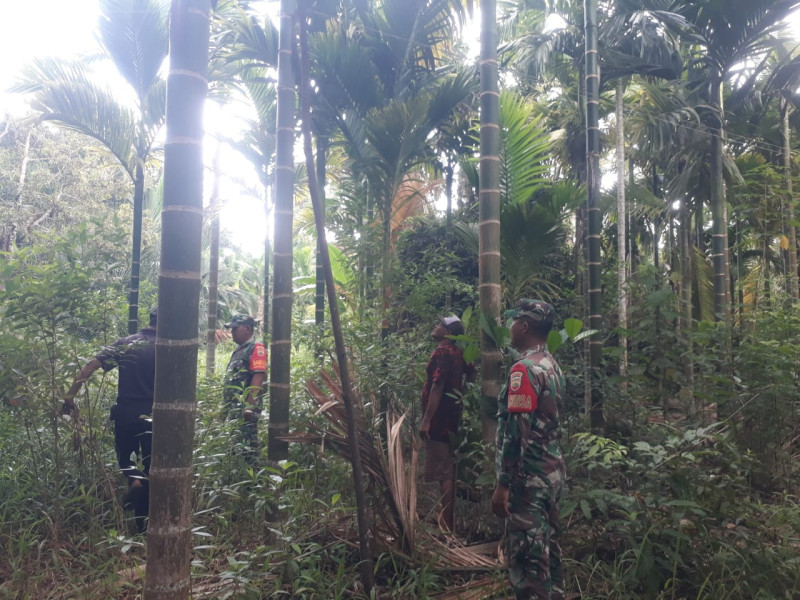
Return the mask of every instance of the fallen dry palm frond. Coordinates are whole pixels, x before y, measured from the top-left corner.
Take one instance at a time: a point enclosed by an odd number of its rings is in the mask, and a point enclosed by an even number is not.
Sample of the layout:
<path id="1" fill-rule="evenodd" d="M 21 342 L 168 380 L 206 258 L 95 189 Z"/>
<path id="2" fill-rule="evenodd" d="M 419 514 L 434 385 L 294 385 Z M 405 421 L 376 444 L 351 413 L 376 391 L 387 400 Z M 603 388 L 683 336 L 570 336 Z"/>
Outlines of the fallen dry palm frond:
<path id="1" fill-rule="evenodd" d="M 504 581 L 500 581 L 495 578 L 489 576 L 485 576 L 451 589 L 446 592 L 433 596 L 434 600 L 483 600 L 496 597 L 505 598 L 507 594 L 502 594 L 502 596 L 496 596 L 507 590 L 507 585 Z"/>
<path id="2" fill-rule="evenodd" d="M 413 553 L 415 546 L 417 511 L 417 490 L 416 481 L 417 449 L 416 438 L 412 436 L 412 454 L 410 470 L 406 470 L 401 433 L 406 414 L 398 418 L 393 415 L 387 415 L 387 445 L 388 463 L 385 465 L 388 477 L 387 482 L 396 507 L 408 551 Z"/>
<path id="3" fill-rule="evenodd" d="M 380 437 L 372 433 L 368 427 L 361 398 L 355 393 L 354 409 L 357 422 L 358 442 L 364 473 L 369 479 L 368 485 L 372 490 L 372 535 L 377 545 L 402 556 L 412 557 L 421 562 L 431 562 L 437 569 L 466 571 L 498 569 L 500 565 L 489 550 L 497 544 L 474 547 L 464 546 L 454 535 L 442 536 L 440 532 L 421 527 L 417 518 L 417 465 L 418 451 L 416 438 L 411 434 L 410 461 L 407 465 L 406 458 L 409 454 L 403 444 L 405 416 L 387 415 L 387 438 L 385 451 Z M 306 387 L 311 397 L 319 406 L 317 412 L 326 418 L 327 426 L 309 424 L 309 432 L 291 433 L 282 437 L 285 441 L 303 443 L 316 443 L 332 449 L 347 460 L 351 460 L 341 386 L 336 375 L 324 370 L 319 373 L 320 382 L 308 381 Z"/>

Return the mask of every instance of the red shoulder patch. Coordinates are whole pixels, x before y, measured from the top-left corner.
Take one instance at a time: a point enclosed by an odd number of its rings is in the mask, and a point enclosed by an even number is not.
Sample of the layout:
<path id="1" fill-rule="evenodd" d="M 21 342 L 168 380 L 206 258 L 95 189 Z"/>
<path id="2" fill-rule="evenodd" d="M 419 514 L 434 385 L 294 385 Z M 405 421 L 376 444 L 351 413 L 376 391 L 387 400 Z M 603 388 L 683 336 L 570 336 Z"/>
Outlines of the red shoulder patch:
<path id="1" fill-rule="evenodd" d="M 249 370 L 252 372 L 266 372 L 267 364 L 267 353 L 265 347 L 260 343 L 256 343 L 250 358 Z"/>
<path id="2" fill-rule="evenodd" d="M 526 367 L 520 363 L 513 366 L 509 375 L 508 392 L 508 409 L 509 413 L 529 413 L 536 410 L 538 403 L 538 397 L 530 381 Z"/>

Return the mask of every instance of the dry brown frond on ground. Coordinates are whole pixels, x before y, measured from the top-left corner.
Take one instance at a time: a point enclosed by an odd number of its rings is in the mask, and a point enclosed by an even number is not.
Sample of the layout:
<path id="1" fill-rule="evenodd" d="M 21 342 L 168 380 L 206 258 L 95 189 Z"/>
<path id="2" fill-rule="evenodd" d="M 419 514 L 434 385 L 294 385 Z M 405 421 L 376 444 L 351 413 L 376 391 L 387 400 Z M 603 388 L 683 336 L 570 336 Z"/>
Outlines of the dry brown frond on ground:
<path id="1" fill-rule="evenodd" d="M 491 549 L 496 543 L 477 546 L 467 546 L 454 535 L 421 527 L 417 518 L 417 470 L 418 446 L 414 435 L 406 436 L 412 440 L 408 449 L 403 446 L 403 428 L 406 416 L 387 415 L 387 436 L 385 449 L 380 438 L 368 430 L 362 399 L 356 393 L 354 410 L 357 422 L 358 440 L 363 469 L 373 490 L 373 505 L 368 507 L 371 517 L 371 534 L 377 546 L 419 563 L 433 564 L 437 570 L 452 571 L 487 571 L 502 568 Z M 323 444 L 351 462 L 341 385 L 336 374 L 324 370 L 319 373 L 320 383 L 308 380 L 306 389 L 319 407 L 317 413 L 326 416 L 328 427 L 311 424 L 307 433 L 292 433 L 281 438 L 290 442 Z M 406 456 L 411 456 L 407 465 Z"/>

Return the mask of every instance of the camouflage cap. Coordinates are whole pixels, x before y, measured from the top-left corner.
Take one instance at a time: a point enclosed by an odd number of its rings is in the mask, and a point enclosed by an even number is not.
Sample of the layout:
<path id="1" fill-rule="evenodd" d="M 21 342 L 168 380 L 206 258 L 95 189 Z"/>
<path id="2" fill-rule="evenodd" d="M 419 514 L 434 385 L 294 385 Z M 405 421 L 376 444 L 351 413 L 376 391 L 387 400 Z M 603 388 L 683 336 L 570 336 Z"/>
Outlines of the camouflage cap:
<path id="1" fill-rule="evenodd" d="M 250 326 L 255 327 L 256 323 L 255 319 L 247 314 L 237 313 L 232 316 L 229 322 L 224 324 L 224 327 L 229 329 L 234 328 L 240 326 Z"/>
<path id="2" fill-rule="evenodd" d="M 546 302 L 534 299 L 521 299 L 514 308 L 505 312 L 505 318 L 516 319 L 520 317 L 527 317 L 534 321 L 552 327 L 556 314 L 553 306 Z"/>
<path id="3" fill-rule="evenodd" d="M 449 331 L 451 335 L 463 335 L 465 331 L 464 326 L 460 318 L 454 315 L 451 315 L 446 317 L 438 316 L 439 322 Z"/>

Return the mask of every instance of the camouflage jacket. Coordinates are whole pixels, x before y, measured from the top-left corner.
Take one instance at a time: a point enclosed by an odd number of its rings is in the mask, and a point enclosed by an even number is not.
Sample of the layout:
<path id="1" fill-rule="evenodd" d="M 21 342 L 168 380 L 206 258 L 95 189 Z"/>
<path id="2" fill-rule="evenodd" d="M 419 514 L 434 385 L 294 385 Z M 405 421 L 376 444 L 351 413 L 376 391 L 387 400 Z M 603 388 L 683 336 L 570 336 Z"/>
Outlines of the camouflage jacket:
<path id="1" fill-rule="evenodd" d="M 525 351 L 512 367 L 498 399 L 498 422 L 497 435 L 496 474 L 499 483 L 514 488 L 530 478 L 550 479 L 563 476 L 564 466 L 560 442 L 561 435 L 560 418 L 562 394 L 565 384 L 563 374 L 554 358 L 543 345 Z"/>
<path id="2" fill-rule="evenodd" d="M 254 373 L 266 373 L 267 354 L 263 344 L 252 338 L 238 347 L 232 354 L 226 369 L 224 388 L 224 401 L 226 405 L 241 405 L 246 396 L 246 390 L 250 386 Z M 260 398 L 257 403 L 260 409 Z"/>

